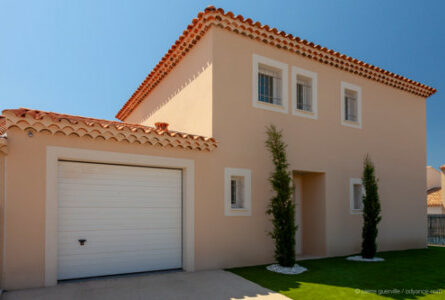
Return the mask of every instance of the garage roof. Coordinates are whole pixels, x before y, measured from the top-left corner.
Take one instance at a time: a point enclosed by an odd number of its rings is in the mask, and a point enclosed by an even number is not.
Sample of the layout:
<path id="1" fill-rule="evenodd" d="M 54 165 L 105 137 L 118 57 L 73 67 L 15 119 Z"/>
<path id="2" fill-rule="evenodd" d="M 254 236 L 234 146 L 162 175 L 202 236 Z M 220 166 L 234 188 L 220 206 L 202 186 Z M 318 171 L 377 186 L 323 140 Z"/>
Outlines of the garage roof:
<path id="1" fill-rule="evenodd" d="M 168 130 L 168 123 L 157 123 L 157 127 L 153 127 L 114 121 L 90 118 L 23 108 L 17 109 L 8 109 L 3 111 L 3 115 L 6 121 L 4 127 L 8 130 L 15 127 L 25 130 L 29 130 L 37 132 L 46 132 L 52 134 L 60 133 L 71 136 L 86 137 L 93 139 L 121 141 L 165 147 L 204 151 L 211 151 L 217 147 L 217 141 L 213 138 L 179 132 Z"/>

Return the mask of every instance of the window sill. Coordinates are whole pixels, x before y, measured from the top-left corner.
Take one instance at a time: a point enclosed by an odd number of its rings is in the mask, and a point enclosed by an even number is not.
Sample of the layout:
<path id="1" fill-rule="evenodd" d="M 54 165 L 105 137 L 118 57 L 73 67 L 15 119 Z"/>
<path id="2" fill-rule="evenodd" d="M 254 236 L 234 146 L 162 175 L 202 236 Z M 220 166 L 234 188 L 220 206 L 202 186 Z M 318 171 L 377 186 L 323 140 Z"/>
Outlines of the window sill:
<path id="1" fill-rule="evenodd" d="M 361 122 L 357 121 L 354 121 L 342 120 L 342 125 L 345 126 L 357 128 L 361 129 Z"/>
<path id="2" fill-rule="evenodd" d="M 288 109 L 284 105 L 268 103 L 267 102 L 263 102 L 256 100 L 254 103 L 254 107 L 266 110 L 274 111 L 275 112 L 288 113 Z M 286 101 L 284 98 L 283 101 Z"/>
<path id="3" fill-rule="evenodd" d="M 293 115 L 303 117 L 314 119 L 317 119 L 317 115 L 316 113 L 312 111 L 308 111 L 297 109 L 293 111 Z"/>
<path id="4" fill-rule="evenodd" d="M 228 216 L 251 216 L 251 212 L 250 209 L 244 208 L 230 208 L 226 213 L 225 215 Z"/>
<path id="5" fill-rule="evenodd" d="M 354 209 L 349 212 L 354 215 L 360 214 L 363 214 L 363 210 L 361 209 Z"/>

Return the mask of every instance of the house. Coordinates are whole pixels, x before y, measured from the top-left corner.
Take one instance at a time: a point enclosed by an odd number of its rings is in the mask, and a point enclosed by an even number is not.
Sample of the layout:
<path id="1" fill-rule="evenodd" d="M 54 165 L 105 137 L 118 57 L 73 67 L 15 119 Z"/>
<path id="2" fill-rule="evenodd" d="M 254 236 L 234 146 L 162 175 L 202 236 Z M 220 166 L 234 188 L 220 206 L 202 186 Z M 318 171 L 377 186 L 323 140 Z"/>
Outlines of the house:
<path id="1" fill-rule="evenodd" d="M 441 168 L 441 172 L 430 166 L 427 166 L 427 215 L 434 214 L 443 214 L 445 211 L 445 207 L 444 203 L 445 203 L 442 192 L 442 176 L 444 176 L 442 169 Z"/>
<path id="2" fill-rule="evenodd" d="M 243 17 L 210 6 L 196 17 L 117 114 L 118 122 L 26 109 L 3 110 L 4 134 L 0 140 L 1 160 L 1 288 L 12 289 L 55 285 L 59 280 L 155 270 L 178 269 L 189 271 L 271 263 L 273 259 L 273 242 L 268 234 L 271 229 L 270 217 L 265 214 L 272 193 L 268 178 L 274 167 L 265 146 L 265 127 L 273 123 L 282 130 L 286 142 L 289 164 L 295 183 L 296 218 L 299 226 L 296 246 L 298 255 L 323 257 L 352 254 L 360 251 L 362 219 L 361 180 L 363 159 L 368 152 L 376 165 L 382 209 L 378 240 L 379 250 L 390 250 L 427 247 L 425 191 L 426 140 L 425 115 L 426 98 L 437 91 L 430 87 Z"/>
<path id="3" fill-rule="evenodd" d="M 429 190 L 435 188 L 440 188 L 441 186 L 441 172 L 431 166 L 427 166 L 426 168 L 427 176 L 427 190 Z"/>

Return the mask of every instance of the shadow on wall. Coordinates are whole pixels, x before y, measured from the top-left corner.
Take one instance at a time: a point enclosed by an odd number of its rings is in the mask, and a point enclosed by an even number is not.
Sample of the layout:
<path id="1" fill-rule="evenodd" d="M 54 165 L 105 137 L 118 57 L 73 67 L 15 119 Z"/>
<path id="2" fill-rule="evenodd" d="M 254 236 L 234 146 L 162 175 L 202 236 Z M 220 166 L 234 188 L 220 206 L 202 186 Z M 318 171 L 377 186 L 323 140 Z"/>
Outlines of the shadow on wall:
<path id="1" fill-rule="evenodd" d="M 142 110 L 147 113 L 137 117 L 136 123 L 142 123 L 152 116 L 173 99 L 199 78 L 207 69 L 211 68 L 212 64 L 209 60 L 202 64 L 190 64 L 181 68 L 181 65 L 176 66 L 174 75 L 176 80 L 170 80 L 173 75 L 172 73 L 168 74 L 150 93 L 147 103 L 144 103 L 145 108 Z M 201 99 L 188 99 L 194 101 L 198 101 Z"/>
<path id="2" fill-rule="evenodd" d="M 295 188 L 295 210 L 296 223 L 298 226 L 296 234 L 296 249 L 297 255 L 314 256 L 320 257 L 326 255 L 325 212 L 325 204 L 326 200 L 325 189 L 325 173 L 296 170 L 293 170 L 293 180 Z"/>
<path id="3" fill-rule="evenodd" d="M 384 258 L 385 262 L 373 263 L 348 261 L 343 257 L 329 258 L 314 260 L 298 261 L 300 265 L 309 268 L 307 272 L 297 275 L 282 275 L 268 271 L 262 266 L 230 269 L 232 272 L 272 290 L 280 292 L 293 299 L 352 299 L 359 297 L 366 299 L 370 298 L 374 299 L 375 295 L 391 299 L 418 299 L 429 295 L 433 298 L 441 299 L 445 297 L 445 282 L 443 278 L 443 271 L 445 267 L 445 247 L 431 247 L 427 249 L 400 251 L 382 252 L 377 255 Z"/>

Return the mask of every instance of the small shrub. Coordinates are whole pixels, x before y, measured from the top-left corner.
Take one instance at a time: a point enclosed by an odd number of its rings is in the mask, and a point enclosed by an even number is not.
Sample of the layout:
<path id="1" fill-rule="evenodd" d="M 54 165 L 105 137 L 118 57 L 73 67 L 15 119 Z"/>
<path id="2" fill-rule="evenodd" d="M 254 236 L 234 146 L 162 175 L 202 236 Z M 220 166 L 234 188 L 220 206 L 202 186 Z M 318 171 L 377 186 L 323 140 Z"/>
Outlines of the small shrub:
<path id="1" fill-rule="evenodd" d="M 375 175 L 375 167 L 368 154 L 364 160 L 364 165 L 362 181 L 364 186 L 365 192 L 363 199 L 363 217 L 362 242 L 362 248 L 361 255 L 365 258 L 373 258 L 377 250 L 376 238 L 378 234 L 378 230 L 377 226 L 381 219 L 380 213 L 381 209 L 378 192 L 378 181 Z"/>

